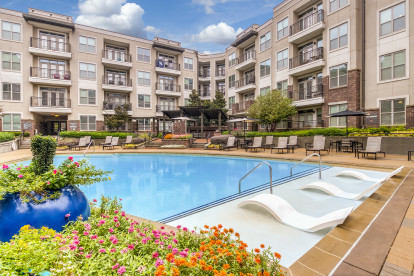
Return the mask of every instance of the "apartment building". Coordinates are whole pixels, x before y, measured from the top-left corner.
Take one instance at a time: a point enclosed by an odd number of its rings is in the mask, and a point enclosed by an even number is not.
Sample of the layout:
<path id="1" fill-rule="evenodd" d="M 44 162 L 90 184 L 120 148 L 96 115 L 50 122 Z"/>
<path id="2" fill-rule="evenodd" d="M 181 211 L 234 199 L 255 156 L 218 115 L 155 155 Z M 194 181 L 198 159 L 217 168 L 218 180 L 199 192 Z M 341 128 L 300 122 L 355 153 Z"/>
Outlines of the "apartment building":
<path id="1" fill-rule="evenodd" d="M 318 0 L 286 0 L 273 9 L 273 17 L 261 25 L 254 24 L 238 35 L 224 53 L 209 55 L 181 47 L 181 43 L 157 37 L 152 40 L 143 39 L 74 23 L 72 17 L 29 8 L 27 14 L 0 8 L 1 33 L 0 46 L 2 63 L 0 69 L 1 94 L 0 101 L 3 111 L 0 127 L 4 131 L 24 131 L 54 134 L 63 130 L 83 130 L 92 131 L 105 129 L 105 116 L 112 114 L 118 105 L 128 105 L 131 121 L 122 128 L 135 131 L 172 131 L 172 123 L 161 111 L 176 109 L 186 104 L 192 90 L 197 89 L 202 99 L 213 99 L 216 93 L 225 93 L 231 116 L 243 116 L 258 95 L 262 95 L 273 89 L 278 89 L 293 100 L 298 110 L 298 115 L 280 124 L 279 128 L 344 127 L 344 119 L 326 117 L 331 113 L 347 109 L 368 111 L 370 115 L 363 119 L 349 118 L 349 126 L 405 125 L 414 128 L 414 98 L 409 96 L 413 89 L 413 71 L 410 67 L 410 47 L 413 43 L 414 23 L 409 21 L 409 14 L 414 12 L 409 0 Z"/>

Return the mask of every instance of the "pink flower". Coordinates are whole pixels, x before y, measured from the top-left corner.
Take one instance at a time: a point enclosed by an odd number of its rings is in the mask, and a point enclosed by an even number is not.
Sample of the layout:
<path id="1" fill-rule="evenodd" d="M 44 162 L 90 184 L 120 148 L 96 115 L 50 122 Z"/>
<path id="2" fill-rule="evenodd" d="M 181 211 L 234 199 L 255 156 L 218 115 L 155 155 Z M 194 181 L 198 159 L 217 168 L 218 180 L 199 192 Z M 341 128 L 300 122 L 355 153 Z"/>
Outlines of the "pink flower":
<path id="1" fill-rule="evenodd" d="M 109 239 L 111 241 L 117 238 L 116 237 L 115 235 L 111 235 Z"/>
<path id="2" fill-rule="evenodd" d="M 178 242 L 178 240 L 177 239 L 173 239 L 173 241 L 176 245 Z"/>
<path id="3" fill-rule="evenodd" d="M 50 185 L 50 181 L 46 181 L 46 184 L 49 185 Z"/>
<path id="4" fill-rule="evenodd" d="M 123 210 L 121 213 L 122 214 L 120 215 L 125 217 L 125 212 Z"/>
<path id="5" fill-rule="evenodd" d="M 54 171 L 53 169 L 53 174 L 56 174 L 57 172 L 56 168 Z"/>
<path id="6" fill-rule="evenodd" d="M 158 252 L 154 252 L 152 255 L 152 258 L 156 258 L 160 256 L 159 255 Z"/>
<path id="7" fill-rule="evenodd" d="M 98 250 L 100 253 L 105 253 L 107 251 L 103 248 L 102 248 Z"/>
<path id="8" fill-rule="evenodd" d="M 122 266 L 118 269 L 117 273 L 121 275 L 124 273 L 125 273 L 126 270 L 124 266 Z"/>
<path id="9" fill-rule="evenodd" d="M 104 240 L 99 240 L 99 243 L 102 244 L 104 243 Z"/>
<path id="10" fill-rule="evenodd" d="M 19 178 L 23 178 L 23 175 L 18 175 Z"/>
<path id="11" fill-rule="evenodd" d="M 70 156 L 67 158 L 72 161 L 74 159 L 72 158 L 74 157 Z"/>
<path id="12" fill-rule="evenodd" d="M 93 199 L 93 202 L 97 202 L 97 200 L 95 199 Z"/>
<path id="13" fill-rule="evenodd" d="M 89 233 L 88 231 L 84 231 L 84 233 L 82 233 L 86 236 L 90 234 Z"/>
<path id="14" fill-rule="evenodd" d="M 111 233 L 113 233 L 114 229 L 113 231 L 113 228 L 111 228 L 107 230 Z"/>
<path id="15" fill-rule="evenodd" d="M 100 220 L 98 224 L 98 226 L 100 226 L 104 224 L 105 222 L 105 220 Z"/>
<path id="16" fill-rule="evenodd" d="M 83 251 L 84 248 L 83 247 L 79 247 L 79 250 L 82 251 Z"/>
<path id="17" fill-rule="evenodd" d="M 21 170 L 21 168 L 19 167 L 15 170 Z"/>
<path id="18" fill-rule="evenodd" d="M 178 254 L 181 254 L 179 255 L 185 258 L 186 256 L 187 258 L 188 252 L 184 251 L 182 251 Z"/>
<path id="19" fill-rule="evenodd" d="M 167 246 L 168 249 L 172 249 L 172 245 L 171 244 Z"/>
<path id="20" fill-rule="evenodd" d="M 112 265 L 112 270 L 117 269 L 119 267 L 119 263 L 116 263 L 113 267 Z"/>
<path id="21" fill-rule="evenodd" d="M 74 230 L 73 229 L 72 234 L 78 234 L 78 231 Z"/>
<path id="22" fill-rule="evenodd" d="M 74 163 L 78 168 L 80 166 L 78 162 L 74 162 Z"/>
<path id="23" fill-rule="evenodd" d="M 86 230 L 90 230 L 91 229 L 91 225 L 87 223 L 85 223 L 84 226 Z"/>
<path id="24" fill-rule="evenodd" d="M 129 244 L 128 247 L 128 249 L 133 250 L 134 248 L 134 244 Z"/>
<path id="25" fill-rule="evenodd" d="M 116 252 L 116 250 L 117 249 L 113 248 L 109 251 L 112 253 Z"/>
<path id="26" fill-rule="evenodd" d="M 91 258 L 91 254 L 88 254 L 84 256 L 87 258 Z"/>
<path id="27" fill-rule="evenodd" d="M 187 229 L 189 228 L 185 227 L 184 226 L 183 231 L 187 232 L 189 230 Z"/>
<path id="28" fill-rule="evenodd" d="M 112 240 L 113 245 L 114 244 L 117 244 L 118 242 L 118 240 L 116 238 Z"/>
<path id="29" fill-rule="evenodd" d="M 161 265 L 163 265 L 163 260 L 160 258 L 158 258 L 155 263 L 156 268 L 157 267 Z"/>
<path id="30" fill-rule="evenodd" d="M 3 170 L 8 169 L 10 167 L 7 165 L 3 164 Z"/>
<path id="31" fill-rule="evenodd" d="M 128 230 L 129 234 L 130 233 L 134 232 L 134 227 L 130 227 Z"/>
<path id="32" fill-rule="evenodd" d="M 70 216 L 69 212 L 68 214 L 65 215 L 65 218 L 69 218 Z"/>
<path id="33" fill-rule="evenodd" d="M 179 251 L 177 248 L 173 248 L 172 251 L 172 252 L 175 256 Z"/>
<path id="34" fill-rule="evenodd" d="M 183 226 L 179 225 L 178 224 L 177 229 L 181 229 L 181 227 Z"/>
<path id="35" fill-rule="evenodd" d="M 97 235 L 91 235 L 90 238 L 93 239 L 97 239 Z"/>

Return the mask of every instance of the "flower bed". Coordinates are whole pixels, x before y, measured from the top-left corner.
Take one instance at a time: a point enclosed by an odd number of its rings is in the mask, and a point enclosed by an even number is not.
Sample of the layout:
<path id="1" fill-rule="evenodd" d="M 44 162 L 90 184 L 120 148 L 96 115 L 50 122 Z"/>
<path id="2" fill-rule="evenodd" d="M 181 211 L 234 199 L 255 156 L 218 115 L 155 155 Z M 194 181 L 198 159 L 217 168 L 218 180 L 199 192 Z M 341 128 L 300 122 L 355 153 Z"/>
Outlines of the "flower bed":
<path id="1" fill-rule="evenodd" d="M 28 226 L 22 227 L 19 234 L 15 236 L 10 242 L 0 243 L 0 266 L 5 274 L 39 273 L 43 271 L 49 271 L 58 275 L 77 275 L 81 274 L 110 275 L 135 275 L 140 273 L 146 275 L 281 275 L 279 263 L 280 257 L 279 253 L 273 253 L 263 245 L 248 253 L 247 246 L 233 229 L 227 229 L 220 225 L 212 227 L 206 226 L 196 232 L 180 226 L 178 231 L 167 231 L 162 227 L 156 230 L 153 225 L 145 222 L 139 223 L 128 218 L 122 210 L 120 200 L 111 200 L 102 197 L 100 207 L 92 203 L 92 213 L 88 221 L 79 220 L 67 225 L 64 231 L 59 233 L 47 228 L 32 229 Z"/>

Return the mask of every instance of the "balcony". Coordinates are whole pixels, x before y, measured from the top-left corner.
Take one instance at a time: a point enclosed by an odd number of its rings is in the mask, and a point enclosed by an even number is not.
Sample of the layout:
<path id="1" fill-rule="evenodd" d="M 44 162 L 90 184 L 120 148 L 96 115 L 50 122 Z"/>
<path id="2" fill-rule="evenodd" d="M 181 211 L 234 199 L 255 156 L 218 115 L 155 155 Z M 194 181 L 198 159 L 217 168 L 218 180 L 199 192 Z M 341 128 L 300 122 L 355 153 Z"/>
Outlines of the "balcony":
<path id="1" fill-rule="evenodd" d="M 234 115 L 247 112 L 250 107 L 254 102 L 254 100 L 247 100 L 247 101 L 236 103 L 233 104 L 231 109 L 232 113 L 232 115 Z"/>
<path id="2" fill-rule="evenodd" d="M 156 60 L 155 63 L 156 66 L 155 69 L 156 72 L 165 74 L 170 75 L 177 76 L 181 75 L 181 73 L 180 64 L 172 62 L 166 62 L 163 60 Z"/>
<path id="3" fill-rule="evenodd" d="M 243 93 L 251 91 L 254 91 L 256 88 L 255 80 L 255 76 L 253 75 L 249 76 L 246 76 L 246 77 L 236 81 L 235 86 L 236 87 L 235 92 L 238 93 Z"/>
<path id="4" fill-rule="evenodd" d="M 288 97 L 294 100 L 294 105 L 298 107 L 307 106 L 320 105 L 324 103 L 323 92 L 323 86 L 324 85 L 320 84 L 319 85 L 313 86 L 306 89 L 302 89 L 294 91 L 289 91 L 288 93 Z"/>
<path id="5" fill-rule="evenodd" d="M 320 70 L 325 66 L 323 51 L 323 47 L 320 47 L 313 50 L 304 52 L 300 55 L 296 57 L 289 59 L 289 74 L 292 76 L 297 76 L 301 75 L 315 71 Z"/>
<path id="6" fill-rule="evenodd" d="M 210 74 L 210 70 L 201 70 L 199 76 L 199 81 L 202 82 L 206 82 L 210 81 L 211 77 Z"/>
<path id="7" fill-rule="evenodd" d="M 181 96 L 181 89 L 180 85 L 176 85 L 173 83 L 158 83 L 160 82 L 156 83 L 156 95 L 166 96 L 179 97 Z"/>
<path id="8" fill-rule="evenodd" d="M 250 50 L 246 52 L 240 57 L 237 57 L 236 60 L 236 64 L 235 68 L 236 70 L 240 70 L 242 71 L 254 66 L 256 62 L 256 54 L 255 50 Z"/>
<path id="9" fill-rule="evenodd" d="M 30 99 L 30 104 L 29 111 L 32 112 L 40 114 L 45 114 L 49 115 L 52 114 L 59 115 L 63 115 L 72 113 L 71 106 L 71 100 L 69 99 L 64 98 L 48 97 L 33 97 L 33 95 Z"/>
<path id="10" fill-rule="evenodd" d="M 31 83 L 40 84 L 44 84 L 60 86 L 71 86 L 72 84 L 71 79 L 71 75 L 70 71 L 61 70 L 44 68 L 34 67 L 30 67 L 30 75 L 29 80 Z"/>
<path id="11" fill-rule="evenodd" d="M 317 36 L 322 35 L 324 28 L 325 30 L 324 17 L 324 10 L 320 10 L 300 20 L 294 24 L 290 26 L 290 35 L 289 40 L 288 38 L 289 43 L 299 44 L 307 41 Z"/>
<path id="12" fill-rule="evenodd" d="M 109 76 L 103 76 L 102 81 L 102 89 L 108 91 L 117 91 L 128 92 L 132 92 L 133 89 L 132 84 L 132 80 L 130 79 L 119 79 L 115 78 L 115 80 L 112 78 L 107 77 Z"/>
<path id="13" fill-rule="evenodd" d="M 110 66 L 111 68 L 124 69 L 128 69 L 132 67 L 132 59 L 131 55 L 121 51 L 107 50 L 103 50 L 102 53 L 102 63 L 106 66 Z"/>
<path id="14" fill-rule="evenodd" d="M 128 115 L 132 115 L 133 114 L 132 109 L 132 104 L 130 103 L 119 103 L 103 101 L 103 109 L 102 114 L 105 115 L 111 115 L 115 114 L 115 109 L 118 107 L 126 106 L 127 108 Z"/>
<path id="15" fill-rule="evenodd" d="M 30 40 L 29 52 L 35 55 L 46 57 L 56 58 L 63 59 L 71 59 L 71 48 L 69 43 L 62 42 L 43 39 L 31 37 Z"/>
<path id="16" fill-rule="evenodd" d="M 210 89 L 200 89 L 199 91 L 199 95 L 201 99 L 209 99 L 211 95 Z"/>
<path id="17" fill-rule="evenodd" d="M 217 68 L 215 76 L 215 80 L 224 80 L 225 78 L 225 69 L 223 68 Z"/>
<path id="18" fill-rule="evenodd" d="M 319 120 L 309 120 L 305 121 L 289 120 L 280 122 L 277 126 L 277 129 L 297 129 L 320 128 L 324 127 L 324 121 L 321 119 L 317 119 Z"/>
<path id="19" fill-rule="evenodd" d="M 160 116 L 159 117 L 163 116 L 163 111 L 168 111 L 177 110 L 177 107 L 174 105 L 166 104 L 162 104 L 160 105 L 156 105 L 156 116 Z"/>

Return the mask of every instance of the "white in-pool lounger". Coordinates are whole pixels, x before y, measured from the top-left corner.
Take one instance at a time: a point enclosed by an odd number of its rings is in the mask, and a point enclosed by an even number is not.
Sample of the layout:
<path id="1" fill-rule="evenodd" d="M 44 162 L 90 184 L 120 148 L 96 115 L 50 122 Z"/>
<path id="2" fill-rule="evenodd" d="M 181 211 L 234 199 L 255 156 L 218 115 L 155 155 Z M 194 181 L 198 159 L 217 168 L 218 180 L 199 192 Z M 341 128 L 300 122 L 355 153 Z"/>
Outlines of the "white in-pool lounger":
<path id="1" fill-rule="evenodd" d="M 345 192 L 339 188 L 338 187 L 326 182 L 314 182 L 303 186 L 298 189 L 315 189 L 320 190 L 332 196 L 349 199 L 356 200 L 358 200 L 370 192 L 380 187 L 383 182 L 384 181 L 378 181 L 378 182 L 372 185 L 360 193 L 358 194 Z"/>
<path id="2" fill-rule="evenodd" d="M 389 174 L 386 177 L 381 179 L 375 178 L 370 177 L 363 173 L 358 171 L 352 170 L 347 170 L 341 171 L 333 175 L 336 176 L 349 176 L 354 177 L 361 180 L 366 181 L 374 182 L 383 181 L 387 180 L 400 172 L 405 167 L 403 166 L 400 167 Z"/>
<path id="3" fill-rule="evenodd" d="M 240 203 L 236 206 L 240 207 L 251 204 L 261 206 L 271 213 L 276 219 L 285 224 L 304 231 L 313 232 L 329 227 L 335 226 L 339 224 L 342 224 L 347 217 L 352 211 L 354 207 L 350 207 L 334 211 L 323 216 L 319 217 L 314 217 L 303 214 L 297 211 L 286 201 L 280 197 L 272 194 L 261 194 Z"/>

